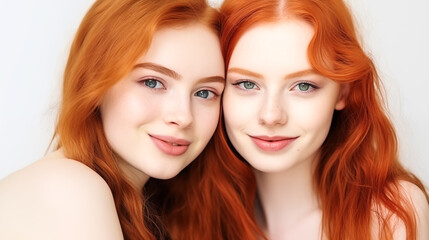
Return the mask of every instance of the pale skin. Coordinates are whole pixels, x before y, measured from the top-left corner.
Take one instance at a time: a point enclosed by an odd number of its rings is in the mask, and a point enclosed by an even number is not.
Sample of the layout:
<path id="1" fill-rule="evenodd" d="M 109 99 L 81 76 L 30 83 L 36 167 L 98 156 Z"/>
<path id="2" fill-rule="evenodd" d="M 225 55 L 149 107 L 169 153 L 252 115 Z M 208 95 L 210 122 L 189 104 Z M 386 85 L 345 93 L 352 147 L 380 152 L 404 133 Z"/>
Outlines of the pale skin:
<path id="1" fill-rule="evenodd" d="M 234 48 L 227 70 L 227 80 L 223 100 L 224 116 L 227 134 L 237 152 L 255 169 L 258 191 L 258 202 L 256 206 L 257 220 L 270 239 L 275 240 L 297 239 L 314 240 L 324 239 L 321 228 L 322 213 L 313 184 L 313 168 L 318 159 L 320 147 L 328 134 L 334 110 L 340 111 L 346 107 L 345 97 L 349 86 L 339 84 L 316 73 L 312 68 L 307 58 L 307 47 L 314 33 L 313 28 L 304 21 L 296 19 L 287 19 L 283 21 L 256 25 L 245 32 Z M 404 192 L 414 203 L 418 220 L 418 239 L 428 239 L 429 207 L 422 192 L 412 184 L 402 183 Z M 404 239 L 404 227 L 399 222 L 395 227 L 395 239 Z M 375 225 L 374 234 L 378 233 Z"/>
<path id="2" fill-rule="evenodd" d="M 125 176 L 133 183 L 136 188 L 141 189 L 150 177 L 166 179 L 174 177 L 200 154 L 212 135 L 217 125 L 220 108 L 220 99 L 224 86 L 224 67 L 218 37 L 209 28 L 196 23 L 185 26 L 162 29 L 156 32 L 149 50 L 137 61 L 133 70 L 109 90 L 100 106 L 104 130 L 109 143 L 118 156 L 118 163 Z M 71 239 L 105 240 L 123 239 L 121 228 L 110 188 L 100 175 L 82 163 L 65 157 L 63 150 L 59 149 L 25 168 L 10 175 L 0 182 L 0 239 L 34 239 L 38 240 Z"/>

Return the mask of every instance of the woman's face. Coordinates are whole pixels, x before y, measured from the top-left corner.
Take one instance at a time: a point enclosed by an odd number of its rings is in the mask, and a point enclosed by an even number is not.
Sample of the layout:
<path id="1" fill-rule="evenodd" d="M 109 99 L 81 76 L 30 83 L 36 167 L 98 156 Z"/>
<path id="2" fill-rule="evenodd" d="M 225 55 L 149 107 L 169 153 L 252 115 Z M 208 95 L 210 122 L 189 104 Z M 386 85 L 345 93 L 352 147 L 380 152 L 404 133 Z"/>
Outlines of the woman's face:
<path id="1" fill-rule="evenodd" d="M 307 58 L 307 49 L 314 32 L 313 28 L 305 22 L 297 19 L 289 19 L 284 21 L 258 25 L 248 30 L 239 40 L 232 54 L 227 71 L 227 80 L 223 100 L 224 117 L 228 136 L 236 150 L 256 169 L 263 172 L 276 172 L 285 171 L 302 162 L 314 160 L 329 131 L 334 109 L 341 110 L 344 106 L 342 90 L 339 84 L 316 73 L 312 68 Z"/>
<path id="2" fill-rule="evenodd" d="M 162 179 L 172 178 L 196 158 L 206 145 L 214 132 L 218 122 L 220 107 L 220 96 L 224 88 L 224 66 L 218 38 L 211 30 L 201 24 L 191 24 L 184 27 L 160 29 L 154 36 L 150 48 L 136 63 L 132 71 L 109 90 L 101 105 L 101 113 L 105 134 L 110 145 L 119 157 L 120 166 L 133 180 L 141 184 L 150 177 Z"/>

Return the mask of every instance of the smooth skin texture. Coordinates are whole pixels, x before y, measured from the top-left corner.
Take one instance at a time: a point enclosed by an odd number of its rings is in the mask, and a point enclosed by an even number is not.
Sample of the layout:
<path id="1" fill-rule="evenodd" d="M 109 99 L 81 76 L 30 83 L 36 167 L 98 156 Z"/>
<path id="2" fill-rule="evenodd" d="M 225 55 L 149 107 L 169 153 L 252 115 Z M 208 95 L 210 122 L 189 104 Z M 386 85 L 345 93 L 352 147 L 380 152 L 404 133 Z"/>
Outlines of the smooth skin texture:
<path id="1" fill-rule="evenodd" d="M 256 25 L 243 34 L 233 51 L 227 71 L 227 82 L 223 99 L 224 120 L 228 137 L 236 150 L 254 169 L 257 180 L 259 203 L 256 207 L 258 221 L 270 239 L 322 239 L 321 222 L 322 214 L 313 184 L 313 171 L 321 146 L 329 131 L 334 111 L 339 111 L 346 107 L 345 97 L 348 90 L 348 85 L 341 85 L 320 75 L 312 69 L 307 57 L 307 49 L 314 32 L 313 27 L 301 20 L 290 18 L 283 21 Z M 414 185 L 403 183 L 404 191 L 414 202 L 419 219 L 420 239 L 425 239 L 429 222 L 429 210 L 423 194 Z M 396 239 L 404 239 L 404 229 L 399 223 L 395 233 Z"/>
<path id="2" fill-rule="evenodd" d="M 243 35 L 233 52 L 228 69 L 227 78 L 228 83 L 225 92 L 223 105 L 224 105 L 226 129 L 231 142 L 243 157 L 255 168 L 264 172 L 280 172 L 287 170 L 304 161 L 314 159 L 317 152 L 328 133 L 334 109 L 340 110 L 345 106 L 340 94 L 340 85 L 313 72 L 305 54 L 309 42 L 314 32 L 309 25 L 299 21 L 288 21 L 283 23 L 262 26 L 254 28 Z M 252 139 L 259 136 L 282 137 L 290 139 L 291 143 L 280 151 L 265 151 L 255 145 Z M 258 45 L 267 47 L 253 48 Z"/>
<path id="3" fill-rule="evenodd" d="M 140 189 L 150 176 L 164 179 L 173 177 L 197 157 L 211 137 L 218 123 L 220 104 L 220 96 L 224 87 L 224 68 L 218 37 L 206 27 L 200 24 L 193 24 L 183 27 L 162 29 L 155 33 L 152 43 L 147 53 L 138 60 L 134 69 L 108 91 L 101 105 L 102 120 L 107 139 L 118 157 L 119 166 L 127 177 Z M 101 239 L 123 239 L 121 228 L 110 188 L 98 174 L 82 163 L 66 158 L 60 149 L 27 167 L 9 176 L 0 182 L 0 239 Z M 156 136 L 164 140 L 154 140 L 150 136 Z M 171 152 L 175 147 L 180 150 Z M 184 148 L 177 145 L 188 145 Z"/>
<path id="4" fill-rule="evenodd" d="M 172 178 L 198 156 L 209 141 L 215 130 L 218 122 L 220 109 L 220 99 L 224 86 L 224 68 L 218 37 L 211 31 L 202 25 L 192 25 L 185 27 L 161 29 L 154 35 L 152 44 L 147 53 L 138 60 L 133 71 L 108 92 L 101 106 L 101 110 L 105 133 L 110 145 L 119 156 L 122 168 L 131 175 L 136 183 L 140 186 L 150 177 L 162 179 Z M 182 143 L 178 139 L 186 141 L 187 150 L 179 155 L 165 153 L 152 136 L 163 136 L 160 138 L 172 138 L 171 143 L 165 146 Z"/>

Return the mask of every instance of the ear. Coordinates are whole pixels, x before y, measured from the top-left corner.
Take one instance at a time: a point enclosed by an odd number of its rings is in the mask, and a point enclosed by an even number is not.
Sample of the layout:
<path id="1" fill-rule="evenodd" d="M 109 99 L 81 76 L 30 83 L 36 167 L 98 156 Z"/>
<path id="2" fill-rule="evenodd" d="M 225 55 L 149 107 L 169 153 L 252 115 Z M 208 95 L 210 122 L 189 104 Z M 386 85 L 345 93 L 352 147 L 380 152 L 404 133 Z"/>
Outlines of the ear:
<path id="1" fill-rule="evenodd" d="M 340 89 L 340 90 L 337 101 L 334 109 L 339 111 L 344 109 L 346 105 L 346 100 L 349 93 L 350 85 L 349 83 L 344 83 L 346 84 L 341 84 Z"/>

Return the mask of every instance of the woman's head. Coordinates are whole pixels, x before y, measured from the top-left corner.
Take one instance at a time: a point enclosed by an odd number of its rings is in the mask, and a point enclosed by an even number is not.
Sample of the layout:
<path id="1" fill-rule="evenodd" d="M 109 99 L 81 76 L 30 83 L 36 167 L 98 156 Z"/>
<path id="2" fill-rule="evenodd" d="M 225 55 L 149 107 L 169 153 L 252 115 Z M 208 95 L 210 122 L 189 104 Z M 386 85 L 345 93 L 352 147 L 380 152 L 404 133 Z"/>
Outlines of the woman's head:
<path id="1" fill-rule="evenodd" d="M 220 98 L 224 85 L 224 74 L 223 61 L 220 49 L 218 37 L 204 25 L 197 23 L 192 23 L 186 26 L 176 27 L 166 27 L 155 32 L 150 48 L 137 61 L 132 71 L 110 89 L 105 96 L 100 107 L 104 130 L 109 144 L 117 155 L 123 169 L 129 171 L 141 170 L 143 178 L 152 177 L 163 179 L 174 177 L 178 173 L 200 154 L 213 134 L 218 122 L 220 109 Z"/>
<path id="2" fill-rule="evenodd" d="M 329 131 L 334 110 L 342 110 L 345 104 L 343 94 L 345 87 L 323 76 L 313 69 L 307 58 L 307 48 L 314 34 L 313 27 L 303 20 L 295 18 L 291 18 L 272 23 L 261 23 L 246 31 L 238 41 L 230 59 L 227 72 L 227 82 L 223 98 L 225 126 L 231 143 L 240 154 L 247 161 L 256 169 L 263 172 L 275 172 L 284 171 L 304 161 L 315 159 Z"/>
<path id="3" fill-rule="evenodd" d="M 207 6 L 204 1 L 134 1 L 103 0 L 95 3 L 83 20 L 72 46 L 64 77 L 63 100 L 57 132 L 60 142 L 68 156 L 83 159 L 91 145 L 112 146 L 114 152 L 121 159 L 132 159 L 132 165 L 139 163 L 138 169 L 142 171 L 142 166 L 150 164 L 149 159 L 158 159 L 161 155 L 170 159 L 166 162 L 159 161 L 160 166 L 170 162 L 178 165 L 169 169 L 148 169 L 155 177 L 168 178 L 176 174 L 200 153 L 214 131 L 218 117 L 219 97 L 223 89 L 223 62 L 221 57 L 217 35 L 217 12 Z M 165 123 L 168 127 L 154 121 L 154 117 Z M 162 69 L 171 70 L 177 74 L 173 76 Z M 141 163 L 142 156 L 148 159 Z M 201 131 L 201 121 L 205 124 Z M 155 149 L 145 149 L 149 145 Z M 182 161 L 172 160 L 180 157 Z M 144 134 L 144 141 L 139 139 Z"/>
<path id="4" fill-rule="evenodd" d="M 342 1 L 325 0 L 321 1 L 310 0 L 266 1 L 254 1 L 226 0 L 222 6 L 221 12 L 224 17 L 221 36 L 221 42 L 228 73 L 235 62 L 243 65 L 244 61 L 236 61 L 237 54 L 244 59 L 251 59 L 255 62 L 246 69 L 251 70 L 256 66 L 267 73 L 272 72 L 273 68 L 283 69 L 283 77 L 290 71 L 310 70 L 306 75 L 295 77 L 293 82 L 309 80 L 316 75 L 339 88 L 330 97 L 339 101 L 339 105 L 331 101 L 330 107 L 326 108 L 315 107 L 322 101 L 311 98 L 315 103 L 308 102 L 307 112 L 303 109 L 292 112 L 293 116 L 300 116 L 314 126 L 321 121 L 320 116 L 325 116 L 323 125 L 318 126 L 320 131 L 317 141 L 312 141 L 314 146 L 329 146 L 339 139 L 343 142 L 354 141 L 348 133 L 350 124 L 363 123 L 368 121 L 367 113 L 371 112 L 375 109 L 362 109 L 366 106 L 370 107 L 373 103 L 377 104 L 377 96 L 374 86 L 375 74 L 372 63 L 362 50 L 357 40 L 351 17 L 346 7 Z M 250 39 L 249 35 L 261 28 L 266 28 L 265 39 L 268 46 L 258 45 L 262 42 L 254 39 L 253 47 L 248 47 L 244 50 L 243 44 Z M 293 139 L 301 134 L 290 130 L 277 131 L 275 130 L 265 131 L 267 136 L 275 136 L 279 134 L 285 139 Z M 297 29 L 292 31 L 282 39 L 279 33 L 288 28 L 278 26 L 287 22 L 298 22 L 301 27 L 295 24 Z M 284 98 L 272 104 L 289 110 L 293 107 L 298 108 L 299 104 Z M 262 50 L 262 56 L 253 56 L 258 50 L 268 47 L 279 57 L 275 59 Z M 260 113 L 269 111 L 269 106 L 265 107 L 263 101 L 275 101 L 267 97 L 259 101 Z M 228 130 L 228 109 L 237 108 L 229 105 L 228 101 L 224 101 L 225 117 Z M 230 78 L 234 74 L 228 74 L 228 81 L 224 98 L 228 100 L 229 96 Z M 320 92 L 325 96 L 323 89 L 318 86 L 317 82 L 313 81 L 315 89 L 312 93 Z M 288 61 L 295 65 L 299 61 L 306 64 L 291 69 L 291 65 L 287 66 Z M 284 95 L 292 89 L 285 86 L 281 93 Z M 273 96 L 273 90 L 265 89 L 264 94 Z M 307 29 L 307 35 L 303 38 L 297 35 Z M 278 29 L 278 33 L 270 32 L 270 28 Z M 334 115 L 337 120 L 333 122 L 331 127 L 331 121 Z M 262 38 L 260 34 L 253 35 Z M 295 54 L 300 49 L 299 56 Z M 329 132 L 330 136 L 325 140 Z M 265 139 L 269 142 L 274 140 Z M 292 33 L 297 30 L 297 34 Z"/>

